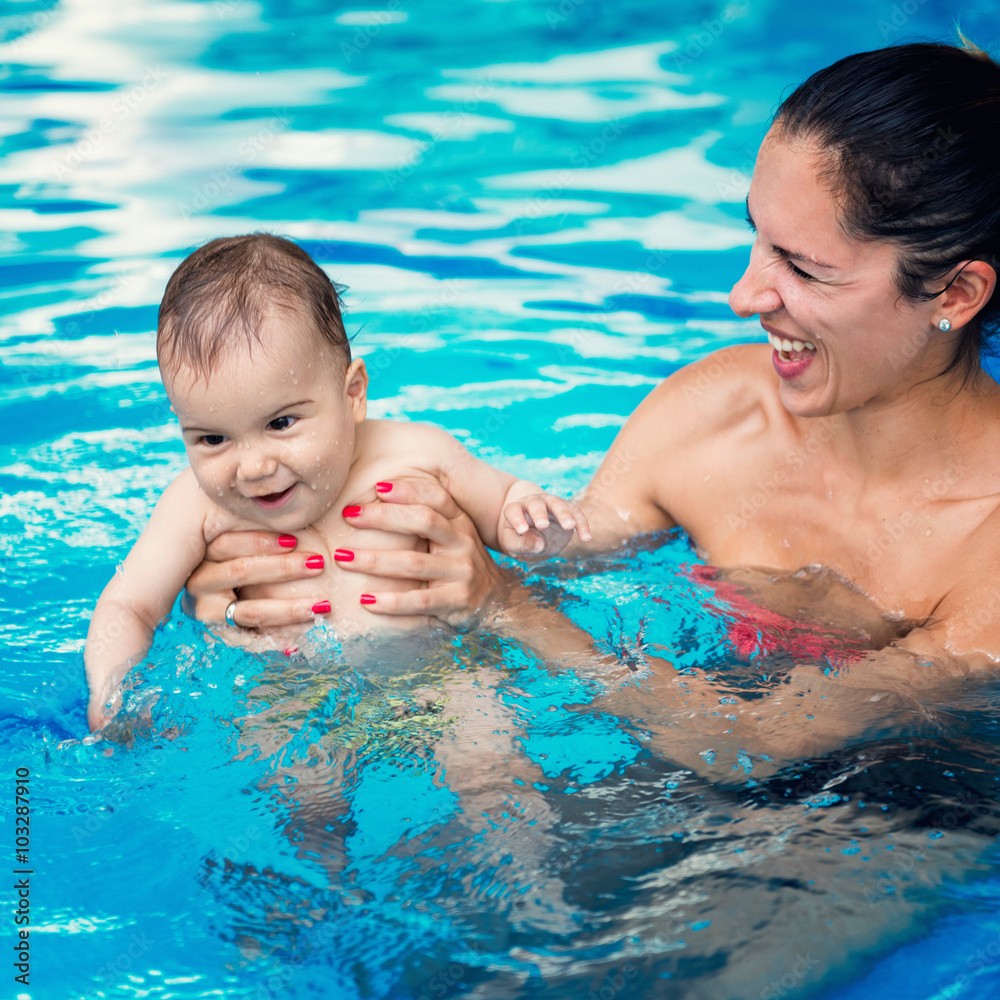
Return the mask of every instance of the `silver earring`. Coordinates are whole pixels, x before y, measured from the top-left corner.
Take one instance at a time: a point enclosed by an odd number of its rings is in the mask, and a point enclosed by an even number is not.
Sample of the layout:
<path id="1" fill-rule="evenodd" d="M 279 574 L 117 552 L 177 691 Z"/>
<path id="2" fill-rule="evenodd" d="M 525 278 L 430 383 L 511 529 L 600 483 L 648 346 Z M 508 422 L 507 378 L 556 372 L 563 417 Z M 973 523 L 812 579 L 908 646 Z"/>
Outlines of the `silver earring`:
<path id="1" fill-rule="evenodd" d="M 948 332 L 951 328 L 951 322 L 946 318 L 942 318 L 937 325 L 939 330 L 943 332 Z"/>

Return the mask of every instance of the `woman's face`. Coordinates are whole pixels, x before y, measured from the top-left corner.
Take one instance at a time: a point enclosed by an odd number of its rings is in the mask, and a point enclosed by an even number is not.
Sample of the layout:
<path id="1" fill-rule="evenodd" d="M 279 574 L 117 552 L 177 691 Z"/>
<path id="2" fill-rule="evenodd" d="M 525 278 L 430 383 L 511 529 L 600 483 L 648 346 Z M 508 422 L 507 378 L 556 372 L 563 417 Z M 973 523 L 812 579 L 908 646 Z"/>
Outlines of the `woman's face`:
<path id="1" fill-rule="evenodd" d="M 774 350 L 773 362 L 780 379 L 780 396 L 787 411 L 800 416 L 818 416 L 894 402 L 923 379 L 933 377 L 946 367 L 954 351 L 954 344 L 936 332 L 933 323 L 935 302 L 912 303 L 901 297 L 893 279 L 898 252 L 888 243 L 860 243 L 846 236 L 839 223 L 838 207 L 824 174 L 829 164 L 807 143 L 778 139 L 771 130 L 760 149 L 747 201 L 749 218 L 757 234 L 747 270 L 730 294 L 730 306 L 743 318 L 758 315 Z M 782 342 L 792 342 L 793 351 L 782 351 Z"/>

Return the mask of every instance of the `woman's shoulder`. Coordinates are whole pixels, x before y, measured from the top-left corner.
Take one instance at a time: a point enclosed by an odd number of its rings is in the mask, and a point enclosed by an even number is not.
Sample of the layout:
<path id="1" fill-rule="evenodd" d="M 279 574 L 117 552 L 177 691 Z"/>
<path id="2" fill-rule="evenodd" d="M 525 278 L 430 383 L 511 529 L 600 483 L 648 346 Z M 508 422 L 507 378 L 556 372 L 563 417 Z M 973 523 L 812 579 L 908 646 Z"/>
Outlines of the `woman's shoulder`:
<path id="1" fill-rule="evenodd" d="M 765 344 L 740 344 L 718 350 L 672 374 L 651 393 L 635 413 L 637 418 L 662 423 L 665 419 L 689 436 L 693 430 L 697 436 L 727 432 L 757 433 L 764 430 L 782 410 L 777 390 L 777 378 L 771 363 L 771 348 Z"/>

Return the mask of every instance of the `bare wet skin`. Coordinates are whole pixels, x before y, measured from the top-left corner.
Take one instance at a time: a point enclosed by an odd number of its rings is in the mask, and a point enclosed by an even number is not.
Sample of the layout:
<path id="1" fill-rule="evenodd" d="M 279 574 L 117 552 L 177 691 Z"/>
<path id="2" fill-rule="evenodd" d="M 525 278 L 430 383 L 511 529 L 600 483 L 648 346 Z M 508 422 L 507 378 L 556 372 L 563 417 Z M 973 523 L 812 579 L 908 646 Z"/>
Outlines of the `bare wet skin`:
<path id="1" fill-rule="evenodd" d="M 748 601 L 788 619 L 842 631 L 844 635 L 867 641 L 872 649 L 880 649 L 904 636 L 919 623 L 904 619 L 897 613 L 884 610 L 851 583 L 830 569 L 818 566 L 808 566 L 792 572 L 753 567 L 738 567 L 715 570 L 713 579 L 731 585 Z"/>

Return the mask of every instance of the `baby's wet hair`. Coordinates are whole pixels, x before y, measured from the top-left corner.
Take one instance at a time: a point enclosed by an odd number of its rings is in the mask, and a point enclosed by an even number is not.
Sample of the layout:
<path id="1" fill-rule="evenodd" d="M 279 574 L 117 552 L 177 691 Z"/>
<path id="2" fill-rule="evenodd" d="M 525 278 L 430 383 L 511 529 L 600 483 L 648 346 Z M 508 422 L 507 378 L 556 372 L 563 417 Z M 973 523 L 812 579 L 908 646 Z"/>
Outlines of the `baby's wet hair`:
<path id="1" fill-rule="evenodd" d="M 163 371 L 187 367 L 207 378 L 219 357 L 244 344 L 248 351 L 262 344 L 261 330 L 266 318 L 281 309 L 297 312 L 311 320 L 315 333 L 346 366 L 351 362 L 350 346 L 342 323 L 340 290 L 305 251 L 292 241 L 265 232 L 215 239 L 193 252 L 176 268 L 168 283 L 158 312 L 157 357 Z"/>

